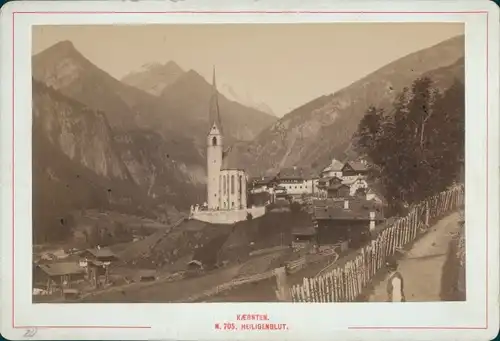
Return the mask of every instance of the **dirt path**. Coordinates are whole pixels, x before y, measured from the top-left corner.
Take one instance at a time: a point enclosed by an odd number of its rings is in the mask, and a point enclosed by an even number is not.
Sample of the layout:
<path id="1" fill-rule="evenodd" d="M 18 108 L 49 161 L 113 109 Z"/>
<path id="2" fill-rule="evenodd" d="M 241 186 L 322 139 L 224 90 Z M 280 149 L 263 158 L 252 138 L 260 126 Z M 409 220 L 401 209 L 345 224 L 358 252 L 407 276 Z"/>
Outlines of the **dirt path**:
<path id="1" fill-rule="evenodd" d="M 404 278 L 405 294 L 407 302 L 440 301 L 442 271 L 447 258 L 449 246 L 453 236 L 458 230 L 459 213 L 454 213 L 437 222 L 426 235 L 422 236 L 399 262 L 399 270 Z M 374 291 L 369 297 L 369 301 L 374 302 L 380 302 L 385 301 L 387 296 L 386 292 L 387 280 L 387 275 L 383 281 L 375 286 Z"/>

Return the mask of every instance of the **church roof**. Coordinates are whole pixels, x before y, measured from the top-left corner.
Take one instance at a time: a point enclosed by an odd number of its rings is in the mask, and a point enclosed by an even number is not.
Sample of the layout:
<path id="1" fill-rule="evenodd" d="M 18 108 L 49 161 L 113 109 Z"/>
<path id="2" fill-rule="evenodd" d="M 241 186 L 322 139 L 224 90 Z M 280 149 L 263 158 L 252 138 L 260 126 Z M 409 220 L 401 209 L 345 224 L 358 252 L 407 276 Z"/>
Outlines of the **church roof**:
<path id="1" fill-rule="evenodd" d="M 233 155 L 235 154 L 230 154 L 231 148 L 228 148 L 223 154 L 222 165 L 221 170 L 244 170 L 244 168 L 240 165 L 238 160 L 236 156 Z"/>
<path id="2" fill-rule="evenodd" d="M 218 92 L 216 84 L 215 70 L 215 66 L 213 69 L 213 79 L 212 83 L 213 91 L 210 101 L 209 110 L 209 130 L 210 132 L 214 124 L 216 125 L 218 129 L 220 134 L 223 134 L 222 122 L 220 117 L 220 113 L 218 99 Z"/>

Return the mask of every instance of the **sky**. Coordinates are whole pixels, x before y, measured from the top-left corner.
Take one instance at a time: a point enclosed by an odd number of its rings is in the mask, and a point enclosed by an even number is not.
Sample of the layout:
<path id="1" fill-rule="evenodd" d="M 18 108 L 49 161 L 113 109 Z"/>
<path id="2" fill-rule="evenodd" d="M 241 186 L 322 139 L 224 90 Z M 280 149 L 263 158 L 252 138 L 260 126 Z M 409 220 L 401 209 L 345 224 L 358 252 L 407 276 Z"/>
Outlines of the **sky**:
<path id="1" fill-rule="evenodd" d="M 277 116 L 282 116 L 295 108 L 320 96 L 335 92 L 391 62 L 411 53 L 464 33 L 464 24 L 456 23 L 334 23 L 330 24 L 286 24 L 138 25 L 34 26 L 32 38 L 32 53 L 36 54 L 60 41 L 70 40 L 79 51 L 94 64 L 119 80 L 129 72 L 137 70 L 147 63 L 174 61 L 185 70 L 193 69 L 211 82 L 213 65 L 217 71 L 217 83 L 221 91 L 228 85 L 242 98 L 250 98 L 255 102 L 262 102 L 270 106 Z"/>

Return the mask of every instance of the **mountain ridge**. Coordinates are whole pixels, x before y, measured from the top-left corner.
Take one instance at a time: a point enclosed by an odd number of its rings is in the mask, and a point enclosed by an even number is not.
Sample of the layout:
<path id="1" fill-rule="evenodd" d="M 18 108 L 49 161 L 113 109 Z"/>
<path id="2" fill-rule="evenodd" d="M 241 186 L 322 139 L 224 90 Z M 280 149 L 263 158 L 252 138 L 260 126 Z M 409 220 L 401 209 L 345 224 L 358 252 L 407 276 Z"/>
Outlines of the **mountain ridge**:
<path id="1" fill-rule="evenodd" d="M 464 51 L 464 36 L 457 36 L 425 49 L 410 54 L 388 64 L 332 94 L 321 96 L 287 114 L 267 129 L 263 130 L 252 142 L 239 144 L 228 157 L 247 168 L 251 174 L 256 175 L 275 172 L 281 168 L 295 166 L 308 167 L 312 166 L 316 171 L 327 165 L 332 158 L 347 159 L 351 137 L 369 105 L 388 107 L 402 87 L 411 85 L 414 79 L 444 67 L 451 67 L 455 63 L 463 61 Z M 441 80 L 439 86 L 443 88 L 449 85 L 452 77 L 445 74 L 439 76 Z M 463 75 L 457 77 L 463 79 Z"/>

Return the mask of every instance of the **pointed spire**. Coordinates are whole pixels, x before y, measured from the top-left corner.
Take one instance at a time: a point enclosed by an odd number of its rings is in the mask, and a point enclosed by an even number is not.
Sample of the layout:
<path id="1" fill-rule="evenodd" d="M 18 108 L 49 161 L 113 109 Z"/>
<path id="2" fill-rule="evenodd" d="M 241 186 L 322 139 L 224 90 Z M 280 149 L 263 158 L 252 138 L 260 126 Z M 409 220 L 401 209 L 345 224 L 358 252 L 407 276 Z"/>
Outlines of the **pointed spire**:
<path id="1" fill-rule="evenodd" d="M 216 80 L 216 75 L 215 64 L 213 67 L 213 78 L 212 82 L 213 88 L 216 92 L 217 91 Z"/>
<path id="2" fill-rule="evenodd" d="M 209 116 L 209 129 L 211 129 L 214 124 L 214 122 L 222 135 L 222 125 L 220 117 L 219 107 L 218 100 L 218 92 L 216 84 L 215 67 L 214 65 L 213 70 L 213 77 L 212 84 L 213 90 L 212 97 L 210 101 Z"/>

